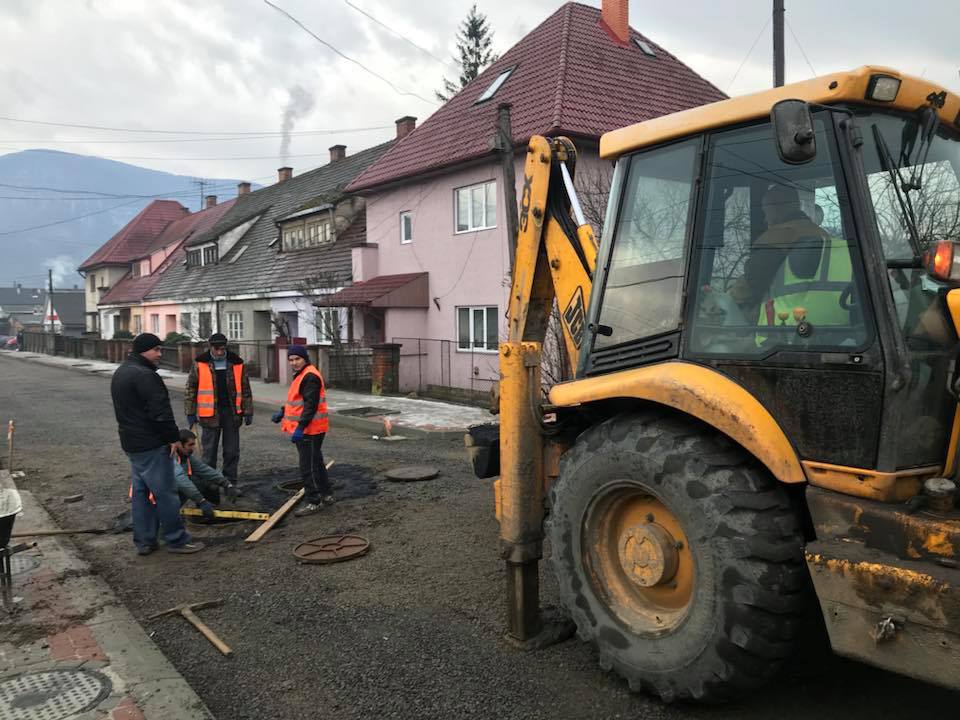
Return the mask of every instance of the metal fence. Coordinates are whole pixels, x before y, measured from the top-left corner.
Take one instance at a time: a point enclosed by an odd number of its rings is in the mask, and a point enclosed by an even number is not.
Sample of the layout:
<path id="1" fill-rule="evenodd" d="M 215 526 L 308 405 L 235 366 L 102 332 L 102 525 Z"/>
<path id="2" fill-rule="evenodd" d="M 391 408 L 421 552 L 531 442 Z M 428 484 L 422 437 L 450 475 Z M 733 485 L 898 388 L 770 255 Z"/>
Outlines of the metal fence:
<path id="1" fill-rule="evenodd" d="M 460 348 L 455 340 L 421 338 L 393 337 L 391 342 L 401 344 L 399 373 L 400 391 L 406 393 L 415 392 L 419 394 L 463 401 L 485 403 L 494 384 L 499 382 L 498 353 L 480 348 Z"/>

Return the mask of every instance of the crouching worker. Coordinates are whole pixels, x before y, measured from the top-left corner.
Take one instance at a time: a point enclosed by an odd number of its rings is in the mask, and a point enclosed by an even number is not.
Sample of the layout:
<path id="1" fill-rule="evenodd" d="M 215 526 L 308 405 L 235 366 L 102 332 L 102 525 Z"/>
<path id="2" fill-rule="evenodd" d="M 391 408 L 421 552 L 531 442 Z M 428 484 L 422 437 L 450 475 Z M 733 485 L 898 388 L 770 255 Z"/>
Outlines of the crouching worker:
<path id="1" fill-rule="evenodd" d="M 196 435 L 191 430 L 181 429 L 179 436 L 182 449 L 176 452 L 174 459 L 174 474 L 181 505 L 192 500 L 202 512 L 206 521 L 212 521 L 214 517 L 213 505 L 221 503 L 221 489 L 230 502 L 235 502 L 237 497 L 236 487 L 219 471 L 199 459 L 191 458 L 197 446 Z"/>

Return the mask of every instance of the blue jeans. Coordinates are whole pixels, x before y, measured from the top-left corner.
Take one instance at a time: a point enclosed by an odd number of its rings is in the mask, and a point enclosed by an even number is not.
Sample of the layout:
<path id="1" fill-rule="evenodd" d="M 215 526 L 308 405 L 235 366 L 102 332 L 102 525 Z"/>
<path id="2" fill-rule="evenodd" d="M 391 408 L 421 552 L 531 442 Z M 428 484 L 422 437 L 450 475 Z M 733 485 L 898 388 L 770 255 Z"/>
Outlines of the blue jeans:
<path id="1" fill-rule="evenodd" d="M 180 514 L 181 507 L 168 445 L 151 450 L 135 453 L 127 453 L 132 468 L 132 496 L 131 503 L 134 544 L 141 549 L 157 546 L 158 526 L 162 529 L 165 542 L 169 545 L 177 546 L 190 542 L 191 536 L 186 532 Z M 156 502 L 152 503 L 149 499 L 151 492 Z"/>

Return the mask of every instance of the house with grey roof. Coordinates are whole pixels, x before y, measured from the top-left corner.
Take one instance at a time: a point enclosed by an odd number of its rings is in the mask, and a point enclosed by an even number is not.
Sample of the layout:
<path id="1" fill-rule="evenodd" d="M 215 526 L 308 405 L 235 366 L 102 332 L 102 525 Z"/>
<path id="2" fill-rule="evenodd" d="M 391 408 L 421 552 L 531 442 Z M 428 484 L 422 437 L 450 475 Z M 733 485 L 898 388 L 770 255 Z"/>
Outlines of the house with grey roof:
<path id="1" fill-rule="evenodd" d="M 330 148 L 330 163 L 295 177 L 290 167 L 279 168 L 277 182 L 251 193 L 249 183 L 240 183 L 237 201 L 212 227 L 185 242 L 183 260 L 170 266 L 145 297 L 144 313 L 178 317 L 178 331 L 200 340 L 220 331 L 236 342 L 267 342 L 280 335 L 316 343 L 329 342 L 334 334 L 346 340 L 361 342 L 375 329 L 365 327 L 362 316 L 323 305 L 322 298 L 349 284 L 353 278 L 352 249 L 364 244 L 365 237 L 365 201 L 344 191 L 347 185 L 388 150 L 392 141 L 349 155 L 341 144 Z"/>

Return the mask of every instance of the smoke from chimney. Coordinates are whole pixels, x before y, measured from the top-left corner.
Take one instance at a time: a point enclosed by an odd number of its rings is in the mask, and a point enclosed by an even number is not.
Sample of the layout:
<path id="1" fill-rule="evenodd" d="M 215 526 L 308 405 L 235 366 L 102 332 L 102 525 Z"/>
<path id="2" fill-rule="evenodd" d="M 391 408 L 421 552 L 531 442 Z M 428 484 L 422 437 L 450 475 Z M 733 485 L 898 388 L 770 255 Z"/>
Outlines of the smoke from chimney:
<path id="1" fill-rule="evenodd" d="M 289 92 L 289 100 L 283 114 L 281 131 L 282 137 L 279 152 L 281 161 L 285 166 L 289 158 L 289 152 L 291 141 L 291 133 L 297 121 L 311 111 L 314 105 L 314 97 L 300 85 L 294 85 Z"/>

